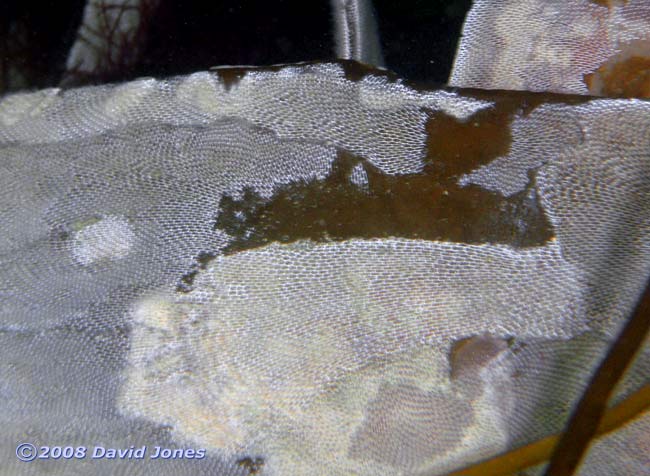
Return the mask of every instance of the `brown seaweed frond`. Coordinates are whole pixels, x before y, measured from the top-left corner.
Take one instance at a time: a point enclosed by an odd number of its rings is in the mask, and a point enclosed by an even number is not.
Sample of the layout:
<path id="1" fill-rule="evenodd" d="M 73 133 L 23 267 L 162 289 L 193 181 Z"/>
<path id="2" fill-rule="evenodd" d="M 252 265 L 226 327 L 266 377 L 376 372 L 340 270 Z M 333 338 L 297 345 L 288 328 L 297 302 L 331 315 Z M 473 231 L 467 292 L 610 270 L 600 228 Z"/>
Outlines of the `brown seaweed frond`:
<path id="1" fill-rule="evenodd" d="M 594 374 L 569 420 L 565 432 L 547 437 L 493 458 L 449 474 L 448 476 L 507 476 L 550 459 L 545 476 L 571 476 L 578 466 L 589 445 L 594 439 L 617 429 L 650 407 L 650 385 L 649 383 L 620 403 L 608 409 L 607 404 L 614 389 L 643 343 L 650 327 L 650 284 L 647 285 L 642 297 L 630 318 Z"/>
<path id="2" fill-rule="evenodd" d="M 650 286 L 646 282 L 646 288 L 632 315 L 600 364 L 584 392 L 582 397 L 570 418 L 565 431 L 555 449 L 545 473 L 546 476 L 571 476 L 579 465 L 592 440 L 596 435 L 602 419 L 607 409 L 607 404 L 615 388 L 641 347 L 650 328 Z"/>
<path id="3" fill-rule="evenodd" d="M 542 463 L 548 460 L 561 437 L 562 433 L 552 435 L 484 461 L 448 474 L 447 476 L 508 476 L 528 468 Z M 650 410 L 650 384 L 647 384 L 623 401 L 606 411 L 598 427 L 595 438 L 597 438 L 618 429 L 645 411 Z"/>

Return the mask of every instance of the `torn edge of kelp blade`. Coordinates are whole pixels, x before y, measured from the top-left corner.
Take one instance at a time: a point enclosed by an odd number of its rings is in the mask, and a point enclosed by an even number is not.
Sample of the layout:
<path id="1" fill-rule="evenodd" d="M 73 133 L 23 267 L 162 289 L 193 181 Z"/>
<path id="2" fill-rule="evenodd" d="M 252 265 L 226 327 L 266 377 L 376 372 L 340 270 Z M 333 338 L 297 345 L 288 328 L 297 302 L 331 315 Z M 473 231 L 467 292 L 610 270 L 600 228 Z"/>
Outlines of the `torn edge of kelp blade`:
<path id="1" fill-rule="evenodd" d="M 565 430 L 562 434 L 549 436 L 495 457 L 447 474 L 447 476 L 506 476 L 551 459 L 544 476 L 570 476 L 575 472 L 591 442 L 596 438 L 618 429 L 650 407 L 650 384 L 645 385 L 617 405 L 607 410 L 607 403 L 613 391 L 641 347 L 650 328 L 650 278 L 646 283 L 643 294 L 630 318 L 598 367 L 569 420 Z"/>

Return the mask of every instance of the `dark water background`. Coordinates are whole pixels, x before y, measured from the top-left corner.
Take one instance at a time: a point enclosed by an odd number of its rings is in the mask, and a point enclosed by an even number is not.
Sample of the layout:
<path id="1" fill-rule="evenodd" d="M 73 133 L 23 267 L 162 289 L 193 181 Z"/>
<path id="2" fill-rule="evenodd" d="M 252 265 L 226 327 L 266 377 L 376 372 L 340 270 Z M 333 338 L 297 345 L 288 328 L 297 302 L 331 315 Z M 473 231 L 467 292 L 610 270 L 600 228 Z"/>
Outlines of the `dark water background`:
<path id="1" fill-rule="evenodd" d="M 230 64 L 262 65 L 334 58 L 333 49 L 331 12 L 328 0 L 218 0 L 211 2 L 161 0 L 161 4 L 154 14 L 147 16 L 149 28 L 141 61 L 108 77 L 91 78 L 89 82 L 121 81 L 140 76 L 161 77 L 207 69 L 211 66 Z M 67 54 L 74 40 L 83 12 L 84 0 L 49 1 L 38 0 L 10 0 L 0 3 L 0 92 L 25 88 L 32 89 L 57 85 L 63 75 Z M 448 76 L 464 18 L 472 0 L 374 0 L 383 50 L 388 67 L 405 78 L 428 83 L 445 83 Z"/>

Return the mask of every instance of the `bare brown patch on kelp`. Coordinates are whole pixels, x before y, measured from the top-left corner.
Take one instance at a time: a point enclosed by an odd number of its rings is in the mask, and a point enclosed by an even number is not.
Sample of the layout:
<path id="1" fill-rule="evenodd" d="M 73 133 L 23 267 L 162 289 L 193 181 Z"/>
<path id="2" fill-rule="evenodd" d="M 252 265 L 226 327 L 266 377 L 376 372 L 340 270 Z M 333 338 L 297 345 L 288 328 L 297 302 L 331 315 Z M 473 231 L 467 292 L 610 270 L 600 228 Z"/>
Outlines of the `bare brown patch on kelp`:
<path id="1" fill-rule="evenodd" d="M 620 52 L 610 58 L 595 71 L 584 76 L 584 81 L 590 92 L 595 95 L 610 97 L 637 98 L 650 98 L 650 41 L 635 41 L 621 46 Z"/>
<path id="2" fill-rule="evenodd" d="M 502 352 L 509 348 L 506 340 L 487 335 L 479 335 L 463 339 L 455 342 L 450 353 L 451 375 L 452 379 L 460 379 L 467 376 L 473 378 L 479 373 L 481 369 L 487 365 Z"/>
<path id="3" fill-rule="evenodd" d="M 246 457 L 236 461 L 237 466 L 247 469 L 249 475 L 256 475 L 261 474 L 264 466 L 264 459 L 260 457 L 250 458 L 252 457 Z"/>
<path id="4" fill-rule="evenodd" d="M 623 6 L 627 4 L 629 0 L 590 0 L 592 3 L 612 9 L 611 8 L 618 6 Z"/>
<path id="5" fill-rule="evenodd" d="M 462 120 L 439 110 L 426 110 L 426 151 L 421 172 L 395 175 L 385 173 L 365 158 L 341 149 L 327 176 L 306 181 L 297 181 L 278 187 L 272 197 L 264 198 L 252 188 L 241 190 L 236 198 L 228 194 L 222 195 L 214 227 L 227 233 L 232 239 L 226 248 L 219 252 L 227 254 L 263 246 L 273 242 L 287 243 L 307 239 L 319 242 L 395 237 L 475 244 L 505 244 L 519 248 L 542 246 L 554 237 L 554 231 L 539 204 L 534 184 L 536 170 L 529 171 L 529 184 L 523 191 L 508 197 L 474 184 L 462 186 L 458 183 L 461 176 L 509 153 L 512 141 L 511 125 L 514 118 L 525 116 L 542 104 L 558 102 L 578 104 L 591 99 L 587 97 L 564 97 L 557 95 L 466 90 L 461 93 L 466 97 L 495 103 Z M 210 253 L 206 262 L 196 266 L 184 276 L 177 290 L 190 291 L 195 276 L 216 253 Z M 368 178 L 365 183 L 359 183 L 359 176 Z M 356 180 L 350 180 L 354 172 Z"/>
<path id="6" fill-rule="evenodd" d="M 463 122 L 440 111 L 429 111 L 427 125 L 427 152 L 423 171 L 415 174 L 392 175 L 384 173 L 365 159 L 341 150 L 327 178 L 293 183 L 279 188 L 271 199 L 264 199 L 252 189 L 245 189 L 241 199 L 235 199 L 227 195 L 222 198 L 215 226 L 235 238 L 226 251 L 231 252 L 258 247 L 274 241 L 291 242 L 302 239 L 321 241 L 363 238 L 399 237 L 470 243 L 504 243 L 519 247 L 542 245 L 553 236 L 551 227 L 539 206 L 532 187 L 508 198 L 475 185 L 459 186 L 458 177 L 508 152 L 511 139 L 509 125 L 516 108 L 509 104 L 505 111 L 498 108 L 482 110 Z M 360 164 L 367 177 L 367 187 L 355 184 L 350 179 L 353 169 Z"/>

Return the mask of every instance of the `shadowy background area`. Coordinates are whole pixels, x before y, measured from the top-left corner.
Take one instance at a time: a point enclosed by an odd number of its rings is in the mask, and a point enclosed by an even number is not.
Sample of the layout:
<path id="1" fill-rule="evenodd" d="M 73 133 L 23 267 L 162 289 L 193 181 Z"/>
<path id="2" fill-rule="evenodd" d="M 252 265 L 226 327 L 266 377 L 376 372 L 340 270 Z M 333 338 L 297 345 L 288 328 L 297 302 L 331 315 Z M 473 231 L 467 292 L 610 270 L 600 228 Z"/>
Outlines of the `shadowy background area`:
<path id="1" fill-rule="evenodd" d="M 143 54 L 139 62 L 106 78 L 99 75 L 82 80 L 93 83 L 128 80 L 140 76 L 161 77 L 192 72 L 218 65 L 263 65 L 313 60 L 330 60 L 334 58 L 330 4 L 328 0 L 217 0 L 211 3 L 186 1 L 161 0 L 161 4 L 149 21 L 149 29 Z M 9 0 L 0 4 L 0 92 L 56 86 L 63 75 L 67 54 L 74 41 L 83 12 L 84 0 L 63 1 Z M 429 83 L 446 83 L 464 18 L 471 4 L 471 0 L 442 1 L 438 0 L 374 0 L 387 67 L 408 79 Z"/>
<path id="2" fill-rule="evenodd" d="M 68 0 L 64 1 L 52 0 L 0 0 L 0 93 L 22 89 L 38 89 L 56 85 L 64 73 L 66 56 L 74 41 L 78 27 L 81 21 L 85 0 Z"/>
<path id="3" fill-rule="evenodd" d="M 388 67 L 403 77 L 416 81 L 431 83 L 446 83 L 452 66 L 464 19 L 472 4 L 472 0 L 374 0 L 385 61 Z"/>

